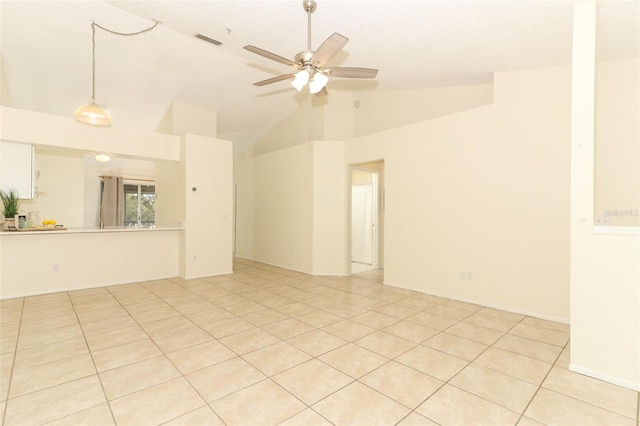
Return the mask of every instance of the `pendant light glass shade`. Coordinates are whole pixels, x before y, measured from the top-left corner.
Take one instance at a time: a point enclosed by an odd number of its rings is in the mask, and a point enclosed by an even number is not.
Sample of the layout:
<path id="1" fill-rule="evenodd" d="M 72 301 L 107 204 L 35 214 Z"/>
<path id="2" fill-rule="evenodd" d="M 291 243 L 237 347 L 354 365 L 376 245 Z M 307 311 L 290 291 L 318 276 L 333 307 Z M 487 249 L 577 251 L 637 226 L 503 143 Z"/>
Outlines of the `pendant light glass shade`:
<path id="1" fill-rule="evenodd" d="M 92 102 L 81 107 L 76 111 L 75 116 L 76 121 L 85 124 L 94 126 L 105 127 L 111 127 L 111 120 L 106 110 L 102 108 L 96 104 Z"/>
<path id="2" fill-rule="evenodd" d="M 94 158 L 99 162 L 104 163 L 104 162 L 108 162 L 110 160 L 110 156 L 108 154 L 104 153 L 98 153 L 100 154 L 96 154 Z"/>
<path id="3" fill-rule="evenodd" d="M 328 81 L 328 77 L 320 72 L 316 72 L 313 78 L 309 83 L 310 94 L 315 94 L 321 91 L 326 85 Z"/>
<path id="4" fill-rule="evenodd" d="M 309 72 L 306 70 L 302 70 L 297 73 L 294 80 L 290 83 L 296 90 L 300 92 L 304 86 L 308 83 L 309 79 Z"/>

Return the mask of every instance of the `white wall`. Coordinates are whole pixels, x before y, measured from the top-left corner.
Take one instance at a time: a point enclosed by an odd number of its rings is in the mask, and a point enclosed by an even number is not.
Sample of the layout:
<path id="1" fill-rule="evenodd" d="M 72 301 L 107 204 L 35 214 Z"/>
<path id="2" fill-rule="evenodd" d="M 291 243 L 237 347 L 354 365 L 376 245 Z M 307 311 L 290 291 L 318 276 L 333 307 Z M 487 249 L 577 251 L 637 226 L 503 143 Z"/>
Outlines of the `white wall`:
<path id="1" fill-rule="evenodd" d="M 571 304 L 571 354 L 570 369 L 640 391 L 640 233 L 624 235 L 595 234 L 594 225 L 594 163 L 599 164 L 594 159 L 596 71 L 595 66 L 596 2 L 575 5 L 574 14 L 572 93 L 573 99 L 572 121 L 570 262 Z M 598 143 L 603 142 L 605 134 L 600 133 Z M 639 93 L 631 85 L 629 91 Z"/>

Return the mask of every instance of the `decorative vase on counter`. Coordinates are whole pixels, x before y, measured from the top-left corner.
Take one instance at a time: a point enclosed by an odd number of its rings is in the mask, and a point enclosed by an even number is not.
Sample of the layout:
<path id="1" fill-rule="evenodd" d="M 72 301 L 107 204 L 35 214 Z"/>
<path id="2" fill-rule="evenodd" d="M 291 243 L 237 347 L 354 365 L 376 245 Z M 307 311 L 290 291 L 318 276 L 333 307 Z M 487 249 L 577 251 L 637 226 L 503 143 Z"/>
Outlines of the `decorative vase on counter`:
<path id="1" fill-rule="evenodd" d="M 17 228 L 16 224 L 17 222 L 15 217 L 11 218 L 4 218 L 3 225 L 2 229 L 5 231 L 15 231 Z"/>

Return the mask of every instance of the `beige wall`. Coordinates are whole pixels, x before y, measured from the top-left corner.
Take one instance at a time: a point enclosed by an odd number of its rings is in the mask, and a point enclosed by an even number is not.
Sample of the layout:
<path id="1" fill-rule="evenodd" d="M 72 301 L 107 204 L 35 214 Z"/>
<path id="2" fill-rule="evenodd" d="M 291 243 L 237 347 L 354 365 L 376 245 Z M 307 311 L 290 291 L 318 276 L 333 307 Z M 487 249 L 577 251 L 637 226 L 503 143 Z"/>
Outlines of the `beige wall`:
<path id="1" fill-rule="evenodd" d="M 312 268 L 313 206 L 313 146 L 311 142 L 301 145 L 270 153 L 253 158 L 253 250 L 252 259 L 311 274 Z M 238 254 L 246 251 L 238 247 Z"/>
<path id="2" fill-rule="evenodd" d="M 346 275 L 346 240 L 347 236 L 346 207 L 346 194 L 344 190 L 347 181 L 345 159 L 345 142 L 339 141 L 315 141 L 313 145 L 313 221 L 312 274 L 317 275 Z"/>
<path id="3" fill-rule="evenodd" d="M 301 106 L 262 137 L 252 149 L 251 155 L 256 156 L 308 142 L 322 140 L 349 140 L 356 136 L 361 136 L 389 129 L 491 104 L 493 96 L 493 85 L 476 85 L 457 87 L 431 88 L 407 91 L 357 92 L 356 94 L 334 90 L 325 97 L 310 96 L 306 99 L 301 99 Z"/>
<path id="4" fill-rule="evenodd" d="M 620 119 L 637 110 L 637 60 L 600 64 L 598 77 L 599 111 L 593 107 L 594 74 L 590 86 L 576 79 L 576 66 L 496 73 L 492 104 L 370 134 L 347 141 L 343 166 L 384 159 L 385 171 L 385 283 L 563 322 L 571 322 L 571 369 L 635 389 L 640 389 L 640 237 L 637 228 L 603 227 L 594 229 L 594 191 L 604 191 L 604 201 L 609 193 L 606 185 L 621 186 L 620 177 L 637 175 L 637 119 L 618 125 Z M 308 163 L 311 154 L 315 168 L 329 169 L 336 157 L 326 158 L 304 145 L 245 160 L 252 165 L 236 169 L 238 181 L 249 176 L 261 193 L 254 196 L 254 239 L 243 233 L 244 242 L 259 242 L 261 251 L 274 256 L 252 258 L 296 269 L 295 263 L 282 251 L 307 243 L 309 224 L 332 223 L 327 211 L 314 210 L 310 221 L 307 200 L 289 199 L 281 194 L 294 188 L 290 179 L 297 179 L 295 189 L 301 193 L 314 191 L 321 179 L 304 176 L 299 165 Z M 600 143 L 616 139 L 615 150 L 594 158 L 593 141 L 594 126 Z M 625 172 L 594 183 L 594 161 L 602 179 L 605 166 L 623 168 Z M 623 192 L 624 197 L 609 202 L 637 203 L 633 181 Z M 321 227 L 313 227 L 311 259 L 322 246 Z M 333 241 L 336 253 L 346 253 L 344 247 Z M 274 197 L 264 196 L 265 180 Z M 471 273 L 471 279 L 460 279 L 460 272 Z M 343 207 L 337 199 L 333 200 L 338 211 Z M 632 157 L 619 163 L 617 158 Z"/>
<path id="5" fill-rule="evenodd" d="M 355 163 L 385 158 L 385 283 L 562 321 L 568 321 L 568 271 L 569 125 L 569 68 L 548 69 L 496 74 L 495 104 L 355 139 L 347 147 L 347 163 Z M 471 280 L 460 280 L 460 272 L 471 272 Z"/>
<path id="6" fill-rule="evenodd" d="M 14 108 L 0 106 L 0 115 L 2 119 L 2 125 L 0 129 L 0 139 L 10 141 L 62 148 L 68 148 L 91 152 L 105 152 L 127 156 L 178 161 L 180 157 L 179 137 L 118 127 L 102 128 L 92 127 L 78 123 L 68 117 L 59 116 Z"/>
<path id="7" fill-rule="evenodd" d="M 315 275 L 344 275 L 346 271 L 346 188 L 345 141 L 316 141 L 255 157 L 236 161 L 234 175 L 237 191 L 236 256 L 252 259 Z"/>
<path id="8" fill-rule="evenodd" d="M 250 259 L 254 259 L 254 218 L 255 214 L 254 199 L 254 162 L 253 158 L 242 158 L 234 163 L 235 206 L 234 219 L 234 240 L 235 256 L 243 258 Z"/>
<path id="9" fill-rule="evenodd" d="M 159 182 L 164 182 L 159 194 L 159 226 L 184 226 L 184 230 L 148 231 L 39 233 L 35 235 L 1 235 L 0 294 L 2 298 L 169 277 L 180 275 L 186 278 L 224 274 L 232 272 L 232 142 L 208 137 L 189 135 L 183 137 L 133 131 L 120 128 L 101 129 L 75 123 L 73 119 L 4 107 L 0 110 L 3 120 L 0 137 L 10 140 L 33 144 L 53 150 L 104 151 L 128 158 L 139 156 L 157 161 Z M 83 197 L 83 186 L 87 173 L 82 155 L 69 159 L 65 170 L 57 170 L 56 177 L 59 182 L 72 182 L 80 187 L 78 196 Z M 52 201 L 60 206 L 70 202 L 57 193 L 65 186 L 55 184 L 48 198 L 56 194 L 61 198 Z M 53 264 L 60 265 L 57 271 L 52 270 Z M 42 169 L 54 170 L 59 166 Z M 180 125 L 174 118 L 173 125 Z"/>
<path id="10" fill-rule="evenodd" d="M 212 110 L 182 103 L 174 101 L 168 109 L 156 129 L 157 132 L 173 135 L 183 135 L 188 133 L 196 135 L 211 137 L 217 137 L 217 112 Z"/>
<path id="11" fill-rule="evenodd" d="M 308 101 L 303 102 L 300 108 L 295 111 L 272 129 L 253 146 L 251 151 L 251 155 L 256 156 L 287 148 L 315 140 L 323 140 L 324 117 L 325 109 L 323 106 L 327 103 L 314 97 L 310 97 Z"/>
<path id="12" fill-rule="evenodd" d="M 91 233 L 43 232 L 44 235 L 0 235 L 0 299 L 118 284 L 178 276 L 178 245 L 179 231 L 158 231 L 99 232 Z"/>
<path id="13" fill-rule="evenodd" d="M 388 91 L 365 91 L 356 93 L 353 98 L 354 106 L 354 136 L 358 137 L 450 114 L 491 104 L 493 97 L 493 85 L 473 85 L 471 86 L 445 87 L 426 88 L 418 90 Z"/>
<path id="14" fill-rule="evenodd" d="M 84 186 L 85 182 L 85 164 L 83 156 L 75 156 L 35 153 L 35 168 L 37 172 L 37 185 L 38 193 L 35 199 L 21 201 L 20 208 L 20 213 L 38 212 L 39 221 L 51 219 L 67 227 L 80 227 L 84 226 L 85 202 Z M 32 225 L 41 225 L 37 223 Z"/>
<path id="15" fill-rule="evenodd" d="M 193 278 L 232 273 L 233 178 L 232 142 L 189 134 L 184 137 L 185 189 L 185 197 L 183 202 L 185 206 L 184 253 L 184 278 Z"/>
<path id="16" fill-rule="evenodd" d="M 344 173 L 347 165 L 385 159 L 385 283 L 567 322 L 569 318 L 568 261 L 570 71 L 568 67 L 500 73 L 495 76 L 494 104 L 368 135 L 347 142 L 345 160 L 339 172 L 339 165 L 328 167 L 335 159 L 315 152 L 309 143 L 251 158 L 254 166 L 242 168 L 253 172 L 253 240 L 244 235 L 238 253 L 260 261 L 304 271 L 313 271 L 307 260 L 316 257 L 316 250 L 325 250 L 320 241 L 324 213 L 310 210 L 313 200 L 310 195 L 322 179 L 311 175 L 310 166 L 336 169 L 334 177 Z M 336 240 L 333 251 L 342 255 L 342 263 L 346 263 L 348 242 L 344 236 L 342 245 Z M 334 200 L 337 210 L 343 209 L 347 190 L 345 179 L 340 200 Z M 472 280 L 460 280 L 462 271 L 471 273 Z M 238 221 L 238 233 L 246 232 L 246 225 Z M 345 213 L 338 229 L 342 232 L 347 220 Z M 243 248 L 252 240 L 253 254 Z M 239 168 L 236 172 L 236 182 L 244 177 Z M 327 217 L 326 224 L 337 222 Z"/>

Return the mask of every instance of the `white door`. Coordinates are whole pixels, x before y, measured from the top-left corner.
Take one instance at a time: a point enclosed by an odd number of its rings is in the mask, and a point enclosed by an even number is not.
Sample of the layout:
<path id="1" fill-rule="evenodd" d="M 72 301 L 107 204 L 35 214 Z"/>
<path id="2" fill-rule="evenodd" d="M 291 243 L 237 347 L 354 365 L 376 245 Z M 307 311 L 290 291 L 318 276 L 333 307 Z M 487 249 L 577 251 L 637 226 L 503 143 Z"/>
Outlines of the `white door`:
<path id="1" fill-rule="evenodd" d="M 373 184 L 352 185 L 352 208 L 351 229 L 352 233 L 351 237 L 352 245 L 352 261 L 369 265 L 373 265 L 373 234 L 374 230 L 373 213 Z"/>

